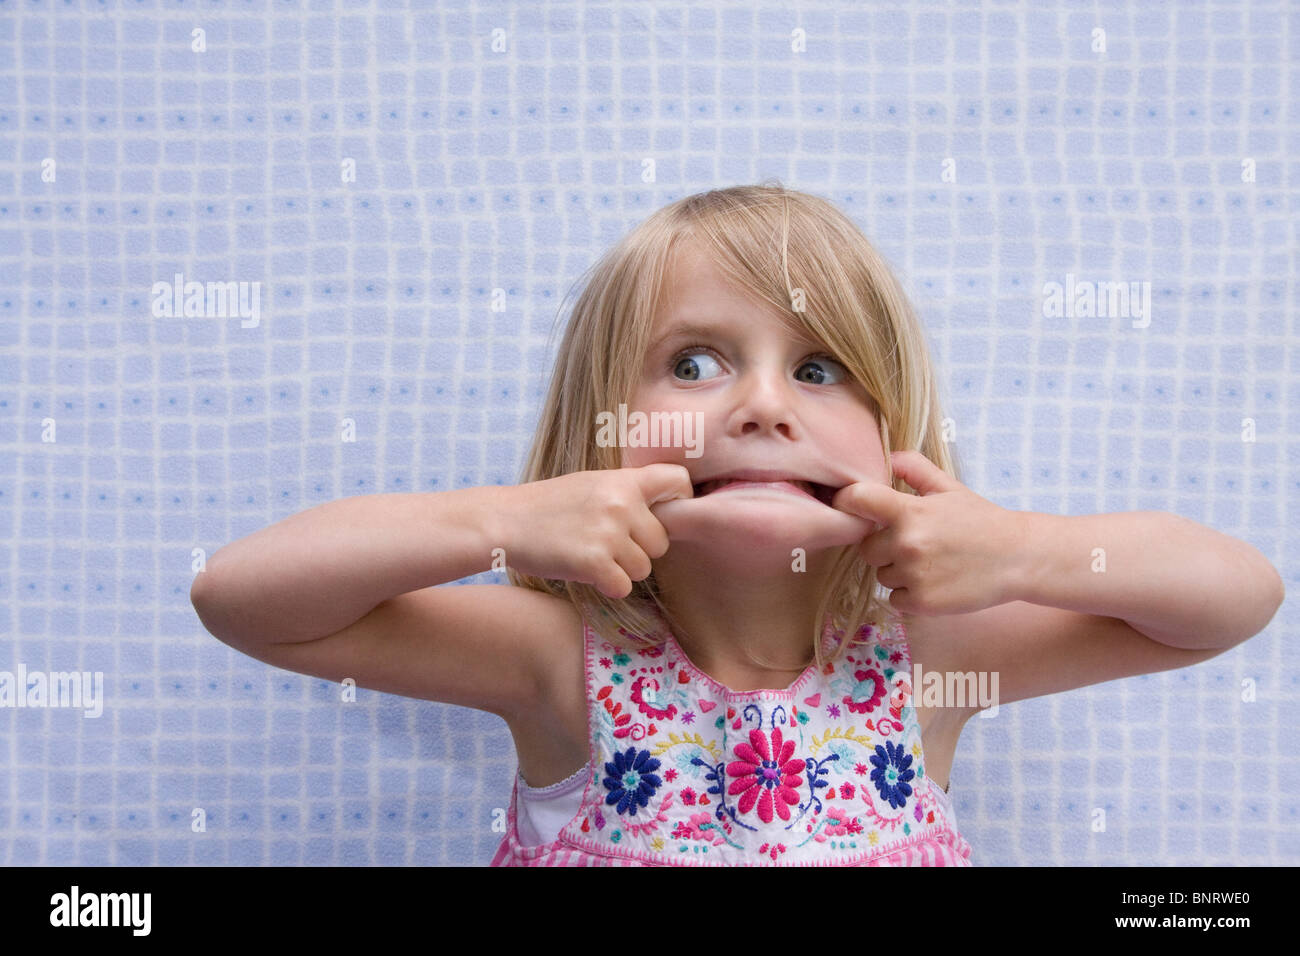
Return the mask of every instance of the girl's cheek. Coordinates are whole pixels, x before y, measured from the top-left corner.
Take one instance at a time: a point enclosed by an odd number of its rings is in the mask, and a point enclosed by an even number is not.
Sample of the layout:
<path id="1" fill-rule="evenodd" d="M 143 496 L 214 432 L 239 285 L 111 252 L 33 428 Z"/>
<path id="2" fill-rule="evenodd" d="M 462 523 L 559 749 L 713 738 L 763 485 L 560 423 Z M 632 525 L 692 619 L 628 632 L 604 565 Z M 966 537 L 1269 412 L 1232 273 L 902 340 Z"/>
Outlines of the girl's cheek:
<path id="1" fill-rule="evenodd" d="M 626 468 L 639 467 L 659 462 L 680 463 L 681 451 L 668 448 L 640 447 L 622 449 L 622 467 Z"/>

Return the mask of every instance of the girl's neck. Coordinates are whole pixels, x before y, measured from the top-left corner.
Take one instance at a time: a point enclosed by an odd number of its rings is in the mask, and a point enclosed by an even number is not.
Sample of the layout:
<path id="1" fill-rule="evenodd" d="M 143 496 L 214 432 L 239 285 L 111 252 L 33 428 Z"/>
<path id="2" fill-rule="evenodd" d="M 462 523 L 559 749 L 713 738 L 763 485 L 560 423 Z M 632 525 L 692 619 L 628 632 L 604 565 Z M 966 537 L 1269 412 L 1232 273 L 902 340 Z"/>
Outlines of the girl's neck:
<path id="1" fill-rule="evenodd" d="M 784 688 L 813 662 L 811 635 L 821 577 L 808 573 L 795 574 L 789 571 L 770 577 L 731 577 L 678 562 L 657 564 L 654 574 L 662 603 L 668 608 L 675 638 L 695 666 L 730 687 L 723 674 L 741 682 L 758 681 L 762 686 Z M 762 682 L 769 677 L 774 681 L 789 677 L 782 683 Z"/>

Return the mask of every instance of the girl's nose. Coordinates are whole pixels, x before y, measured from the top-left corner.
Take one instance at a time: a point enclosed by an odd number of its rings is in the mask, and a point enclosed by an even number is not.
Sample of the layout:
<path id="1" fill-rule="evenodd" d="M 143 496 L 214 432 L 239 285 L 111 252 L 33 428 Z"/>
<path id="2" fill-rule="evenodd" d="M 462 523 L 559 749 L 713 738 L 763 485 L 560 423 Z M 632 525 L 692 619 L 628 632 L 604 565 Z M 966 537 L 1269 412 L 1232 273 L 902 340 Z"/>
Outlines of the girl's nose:
<path id="1" fill-rule="evenodd" d="M 743 376 L 738 386 L 739 392 L 735 413 L 745 431 L 752 431 L 756 429 L 789 432 L 797 397 L 791 385 L 784 381 L 781 373 L 755 372 Z"/>

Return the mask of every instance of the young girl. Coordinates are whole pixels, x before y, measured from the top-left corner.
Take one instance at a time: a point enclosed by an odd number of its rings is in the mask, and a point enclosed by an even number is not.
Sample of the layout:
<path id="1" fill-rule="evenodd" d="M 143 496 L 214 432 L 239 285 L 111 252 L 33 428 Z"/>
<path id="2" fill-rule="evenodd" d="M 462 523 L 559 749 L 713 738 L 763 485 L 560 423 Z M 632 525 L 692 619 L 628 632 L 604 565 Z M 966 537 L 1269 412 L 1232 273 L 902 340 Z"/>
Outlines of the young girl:
<path id="1" fill-rule="evenodd" d="M 372 689 L 489 710 L 508 722 L 520 761 L 506 832 L 492 865 L 969 865 L 972 851 L 958 829 L 946 785 L 963 724 L 981 708 L 1136 674 L 1187 666 L 1216 655 L 1264 628 L 1282 600 L 1281 577 L 1255 548 L 1173 515 L 1151 512 L 1069 518 L 1003 510 L 965 488 L 942 434 L 943 418 L 923 332 L 894 276 L 860 231 L 827 201 L 777 186 L 720 188 L 667 205 L 631 232 L 597 264 L 568 324 L 522 484 L 425 494 L 373 495 L 335 501 L 296 515 L 221 549 L 194 582 L 193 601 L 206 627 L 224 642 L 275 666 Z M 505 564 L 511 585 L 443 585 Z M 994 700 L 956 693 L 973 686 L 994 688 Z M 640 413 L 661 425 L 657 434 L 636 427 Z M 610 442 L 610 416 L 628 421 Z"/>

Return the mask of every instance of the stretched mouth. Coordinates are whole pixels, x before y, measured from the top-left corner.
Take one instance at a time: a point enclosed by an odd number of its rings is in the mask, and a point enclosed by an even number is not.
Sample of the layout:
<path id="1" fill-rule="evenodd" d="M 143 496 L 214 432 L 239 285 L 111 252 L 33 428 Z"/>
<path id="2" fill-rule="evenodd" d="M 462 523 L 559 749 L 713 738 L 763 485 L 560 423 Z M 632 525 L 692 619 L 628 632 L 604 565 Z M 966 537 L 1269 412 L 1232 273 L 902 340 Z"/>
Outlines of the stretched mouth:
<path id="1" fill-rule="evenodd" d="M 838 488 L 805 480 L 788 480 L 787 483 L 799 488 L 810 495 L 821 503 L 829 507 Z M 721 479 L 693 485 L 693 490 L 696 498 L 705 496 L 725 486 L 745 479 Z"/>

